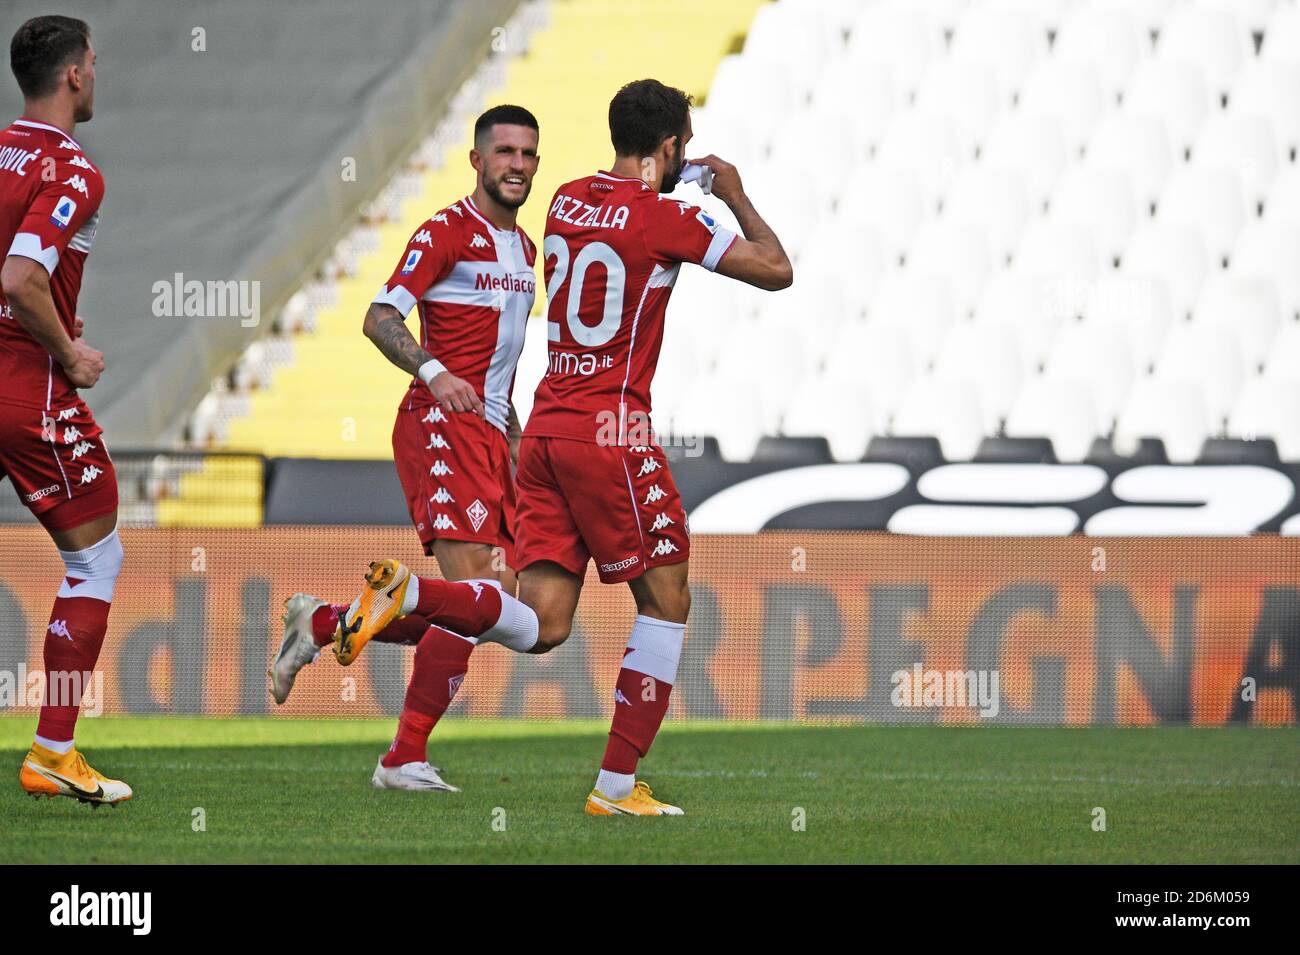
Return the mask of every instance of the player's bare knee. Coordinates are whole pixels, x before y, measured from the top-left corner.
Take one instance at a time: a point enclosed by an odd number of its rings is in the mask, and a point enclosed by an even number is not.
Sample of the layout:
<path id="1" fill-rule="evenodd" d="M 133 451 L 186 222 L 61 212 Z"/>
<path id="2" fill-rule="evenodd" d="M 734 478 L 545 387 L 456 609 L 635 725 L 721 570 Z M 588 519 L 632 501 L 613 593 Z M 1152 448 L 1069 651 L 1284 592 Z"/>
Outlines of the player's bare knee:
<path id="1" fill-rule="evenodd" d="M 571 621 L 563 619 L 548 619 L 543 616 L 539 616 L 538 640 L 530 652 L 537 654 L 546 653 L 565 642 L 571 633 Z"/>

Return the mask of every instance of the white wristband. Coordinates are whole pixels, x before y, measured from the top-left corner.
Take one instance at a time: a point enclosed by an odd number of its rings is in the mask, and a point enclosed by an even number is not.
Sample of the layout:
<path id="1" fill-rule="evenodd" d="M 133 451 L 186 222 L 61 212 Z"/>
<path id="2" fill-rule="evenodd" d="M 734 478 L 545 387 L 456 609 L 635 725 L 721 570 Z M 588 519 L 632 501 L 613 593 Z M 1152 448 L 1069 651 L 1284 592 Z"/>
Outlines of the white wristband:
<path id="1" fill-rule="evenodd" d="M 436 359 L 432 358 L 421 365 L 417 371 L 417 376 L 427 385 L 431 384 L 432 379 L 446 370 L 445 366 Z"/>

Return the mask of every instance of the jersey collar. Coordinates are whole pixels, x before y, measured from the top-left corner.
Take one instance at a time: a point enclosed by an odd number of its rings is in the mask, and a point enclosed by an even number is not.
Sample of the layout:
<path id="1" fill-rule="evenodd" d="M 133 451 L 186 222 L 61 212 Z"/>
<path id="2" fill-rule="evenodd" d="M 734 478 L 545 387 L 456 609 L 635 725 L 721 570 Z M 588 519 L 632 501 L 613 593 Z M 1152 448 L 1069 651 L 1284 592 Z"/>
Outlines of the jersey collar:
<path id="1" fill-rule="evenodd" d="M 518 227 L 511 230 L 504 230 L 497 227 L 482 215 L 473 202 L 472 197 L 466 196 L 463 201 L 470 213 L 493 232 L 499 234 L 507 236 L 514 235 L 518 233 Z"/>
<path id="2" fill-rule="evenodd" d="M 631 178 L 616 176 L 608 172 L 601 170 L 596 173 L 597 177 L 609 180 L 621 182 L 637 183 L 644 189 L 651 188 L 643 180 Z"/>
<path id="3" fill-rule="evenodd" d="M 22 126 L 32 128 L 40 129 L 57 134 L 71 143 L 79 152 L 83 149 L 71 135 L 55 126 L 23 118 L 14 121 L 13 125 Z"/>

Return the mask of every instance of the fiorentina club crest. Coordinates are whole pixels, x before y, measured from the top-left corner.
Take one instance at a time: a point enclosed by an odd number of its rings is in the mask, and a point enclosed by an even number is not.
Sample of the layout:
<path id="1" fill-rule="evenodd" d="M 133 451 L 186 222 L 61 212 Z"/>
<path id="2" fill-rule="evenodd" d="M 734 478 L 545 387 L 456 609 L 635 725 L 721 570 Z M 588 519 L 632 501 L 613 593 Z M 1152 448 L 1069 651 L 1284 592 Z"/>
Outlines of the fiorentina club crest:
<path id="1" fill-rule="evenodd" d="M 449 678 L 448 682 L 449 698 L 454 698 L 462 684 L 465 674 L 461 674 Z"/>
<path id="2" fill-rule="evenodd" d="M 466 514 L 472 525 L 473 529 L 477 534 L 487 517 L 489 513 L 486 507 L 482 504 L 481 500 L 476 498 L 469 506 L 466 510 Z"/>

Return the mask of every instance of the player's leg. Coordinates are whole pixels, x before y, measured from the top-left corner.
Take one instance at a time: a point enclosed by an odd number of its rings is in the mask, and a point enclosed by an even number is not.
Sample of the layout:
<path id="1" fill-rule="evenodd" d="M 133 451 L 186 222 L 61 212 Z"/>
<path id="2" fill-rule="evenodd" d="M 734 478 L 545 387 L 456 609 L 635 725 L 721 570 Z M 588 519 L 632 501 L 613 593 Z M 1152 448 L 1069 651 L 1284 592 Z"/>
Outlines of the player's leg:
<path id="1" fill-rule="evenodd" d="M 392 788 L 457 791 L 442 780 L 437 769 L 430 767 L 427 760 L 427 745 L 430 734 L 451 703 L 468 673 L 470 657 L 479 639 L 425 623 L 425 630 L 417 645 L 412 673 L 394 741 L 376 769 L 372 782 L 377 788 Z M 499 566 L 504 570 L 499 548 L 476 542 L 441 539 L 434 542 L 433 551 L 444 578 L 452 580 L 475 580 L 488 586 L 501 586 Z M 406 620 L 425 620 L 413 614 L 388 625 L 390 629 Z"/>
<path id="2" fill-rule="evenodd" d="M 529 652 L 537 654 L 548 652 L 563 643 L 569 636 L 581 591 L 583 578 L 552 561 L 539 560 L 519 572 L 520 599 L 535 611 L 538 622 L 538 640 Z"/>

